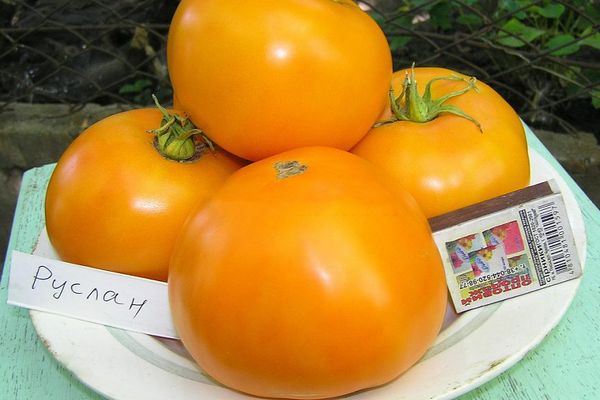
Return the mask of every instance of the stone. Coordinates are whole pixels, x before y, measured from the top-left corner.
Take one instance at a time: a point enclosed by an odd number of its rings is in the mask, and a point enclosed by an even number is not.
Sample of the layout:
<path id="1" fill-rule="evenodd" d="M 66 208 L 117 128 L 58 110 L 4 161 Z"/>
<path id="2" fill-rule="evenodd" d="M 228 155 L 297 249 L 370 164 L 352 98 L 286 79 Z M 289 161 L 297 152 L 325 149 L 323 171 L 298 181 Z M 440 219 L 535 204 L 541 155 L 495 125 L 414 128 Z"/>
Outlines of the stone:
<path id="1" fill-rule="evenodd" d="M 592 133 L 580 132 L 576 135 L 561 134 L 542 130 L 535 130 L 536 135 L 565 169 L 597 207 L 600 207 L 600 146 L 596 138 Z"/>
<path id="2" fill-rule="evenodd" d="M 2 110 L 2 117 L 0 121 L 0 170 L 15 168 L 26 169 L 57 161 L 61 154 L 75 137 L 86 128 L 95 122 L 109 115 L 125 110 L 128 107 L 119 105 L 102 106 L 95 104 L 88 104 L 79 108 L 62 104 L 31 104 L 13 103 Z"/>
<path id="3" fill-rule="evenodd" d="M 103 106 L 95 104 L 88 104 L 79 108 L 61 104 L 32 104 L 12 103 L 2 110 L 2 118 L 0 118 L 0 189 L 0 247 L 0 257 L 4 260 L 23 171 L 28 169 L 57 161 L 61 154 L 78 134 L 93 123 L 105 117 L 132 107 L 120 105 Z"/>
<path id="4" fill-rule="evenodd" d="M 584 174 L 590 171 L 592 172 L 600 168 L 600 147 L 595 136 L 592 133 L 580 132 L 576 135 L 563 134 L 541 130 L 535 130 L 535 134 L 568 172 L 572 174 Z"/>

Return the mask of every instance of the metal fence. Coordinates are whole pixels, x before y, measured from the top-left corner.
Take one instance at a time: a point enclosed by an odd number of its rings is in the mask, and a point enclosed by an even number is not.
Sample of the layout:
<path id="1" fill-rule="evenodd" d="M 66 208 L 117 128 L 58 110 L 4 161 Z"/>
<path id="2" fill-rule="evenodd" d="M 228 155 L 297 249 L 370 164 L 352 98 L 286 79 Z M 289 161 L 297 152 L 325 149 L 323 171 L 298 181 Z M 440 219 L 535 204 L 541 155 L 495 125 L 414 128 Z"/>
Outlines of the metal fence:
<path id="1" fill-rule="evenodd" d="M 47 0 L 19 1 L 1 0 L 0 61 L 0 106 L 13 102 L 85 104 L 91 102 L 106 103 L 146 103 L 145 91 L 168 91 L 170 86 L 166 66 L 165 48 L 169 22 L 177 4 L 173 1 L 139 0 L 100 1 L 90 0 L 73 1 Z"/>
<path id="2" fill-rule="evenodd" d="M 370 0 L 357 2 L 376 19 L 388 37 L 397 69 L 411 64 L 444 66 L 475 76 L 496 88 L 526 120 L 535 124 L 557 124 L 567 130 L 583 121 L 588 121 L 600 104 L 600 2 L 593 0 L 555 1 L 481 0 Z M 171 93 L 166 64 L 165 48 L 169 22 L 177 5 L 177 1 L 159 0 L 0 0 L 0 111 L 14 102 L 85 104 L 90 102 L 101 103 L 148 104 L 152 92 L 167 104 L 170 100 Z"/>

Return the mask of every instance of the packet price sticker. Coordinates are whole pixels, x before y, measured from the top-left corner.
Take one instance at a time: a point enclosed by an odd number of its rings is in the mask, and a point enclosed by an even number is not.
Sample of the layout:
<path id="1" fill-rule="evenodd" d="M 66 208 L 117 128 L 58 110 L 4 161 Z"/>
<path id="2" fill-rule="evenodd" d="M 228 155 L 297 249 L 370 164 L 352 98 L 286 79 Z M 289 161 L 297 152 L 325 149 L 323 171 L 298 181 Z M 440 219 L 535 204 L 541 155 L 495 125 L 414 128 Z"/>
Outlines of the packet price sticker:
<path id="1" fill-rule="evenodd" d="M 434 233 L 434 238 L 443 260 L 448 286 L 456 311 L 461 312 L 520 295 L 579 277 L 582 273 L 581 266 L 577 255 L 573 233 L 570 227 L 564 202 L 560 192 L 547 195 L 520 203 L 441 230 Z"/>

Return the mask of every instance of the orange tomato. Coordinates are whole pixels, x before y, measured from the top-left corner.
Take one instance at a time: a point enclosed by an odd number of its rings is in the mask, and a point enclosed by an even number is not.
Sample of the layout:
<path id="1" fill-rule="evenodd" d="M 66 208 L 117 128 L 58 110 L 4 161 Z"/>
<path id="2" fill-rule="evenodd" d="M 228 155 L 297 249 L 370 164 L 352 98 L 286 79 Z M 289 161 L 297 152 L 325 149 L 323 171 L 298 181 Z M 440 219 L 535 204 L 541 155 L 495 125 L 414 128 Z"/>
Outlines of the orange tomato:
<path id="1" fill-rule="evenodd" d="M 180 102 L 179 101 L 176 94 L 174 92 L 173 94 L 173 108 L 179 110 L 183 109 Z"/>
<path id="2" fill-rule="evenodd" d="M 190 216 L 174 250 L 168 283 L 171 308 L 175 324 L 185 346 L 203 370 L 220 382 L 234 389 L 259 396 L 294 398 L 318 398 L 336 396 L 385 383 L 402 373 L 419 359 L 438 334 L 445 312 L 447 294 L 442 264 L 426 220 L 411 196 L 404 191 L 390 192 L 387 184 L 367 162 L 347 152 L 327 147 L 307 147 L 293 150 L 265 159 L 238 170 L 213 196 Z"/>
<path id="3" fill-rule="evenodd" d="M 157 109 L 143 109 L 124 112 L 109 117 L 89 127 L 68 147 L 58 162 L 48 186 L 45 206 L 47 231 L 52 244 L 61 258 L 66 261 L 158 280 L 166 280 L 169 260 L 176 236 L 192 207 L 206 199 L 231 173 L 242 165 L 241 161 L 219 150 L 213 154 L 206 148 L 202 149 L 197 160 L 186 162 L 178 162 L 165 158 L 155 149 L 154 136 L 146 131 L 159 127 L 163 114 Z"/>
<path id="4" fill-rule="evenodd" d="M 414 196 L 428 218 L 435 216 L 513 191 L 528 185 L 530 172 L 527 144 L 523 126 L 517 114 L 501 96 L 485 83 L 477 81 L 476 88 L 451 99 L 445 103 L 457 107 L 480 123 L 481 131 L 475 123 L 463 117 L 444 112 L 429 122 L 398 121 L 374 127 L 351 151 L 372 162 L 388 175 L 393 183 L 406 189 Z M 440 68 L 415 68 L 416 79 L 419 83 L 419 93 L 423 94 L 426 83 L 432 79 L 453 75 L 465 81 L 438 80 L 431 85 L 431 98 L 435 99 L 466 87 L 469 78 L 456 72 Z M 396 93 L 401 93 L 407 70 L 394 73 L 392 85 Z M 388 110 L 381 119 L 388 119 L 393 114 Z"/>
<path id="5" fill-rule="evenodd" d="M 310 145 L 325 145 L 348 150 L 359 141 L 374 123 L 384 107 L 392 71 L 391 56 L 385 36 L 373 19 L 350 0 L 277 0 L 255 1 L 223 0 L 185 0 L 180 3 L 170 26 L 167 53 L 170 78 L 179 101 L 194 123 L 224 149 L 245 159 L 256 160 L 293 148 Z"/>

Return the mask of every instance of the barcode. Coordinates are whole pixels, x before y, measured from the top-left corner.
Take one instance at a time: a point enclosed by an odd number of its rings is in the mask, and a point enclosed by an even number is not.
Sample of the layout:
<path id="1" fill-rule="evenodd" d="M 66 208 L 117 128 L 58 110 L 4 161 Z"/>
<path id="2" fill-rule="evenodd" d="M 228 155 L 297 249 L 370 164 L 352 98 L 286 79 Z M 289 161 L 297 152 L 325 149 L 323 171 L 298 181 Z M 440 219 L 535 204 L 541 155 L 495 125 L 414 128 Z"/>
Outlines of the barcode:
<path id="1" fill-rule="evenodd" d="M 562 226 L 559 227 L 556 220 L 554 210 L 554 203 L 547 203 L 539 206 L 540 218 L 548 247 L 550 259 L 557 275 L 568 271 L 568 267 L 563 245 L 564 238 L 564 234 L 562 230 Z"/>

